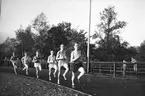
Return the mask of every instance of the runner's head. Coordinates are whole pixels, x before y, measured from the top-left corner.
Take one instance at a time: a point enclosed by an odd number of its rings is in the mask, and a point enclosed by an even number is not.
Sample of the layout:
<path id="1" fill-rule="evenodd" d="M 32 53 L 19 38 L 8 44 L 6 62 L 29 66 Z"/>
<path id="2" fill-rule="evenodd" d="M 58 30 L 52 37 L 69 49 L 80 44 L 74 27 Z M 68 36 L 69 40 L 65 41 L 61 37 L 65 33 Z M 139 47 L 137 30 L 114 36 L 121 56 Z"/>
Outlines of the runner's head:
<path id="1" fill-rule="evenodd" d="M 64 44 L 61 44 L 60 46 L 60 50 L 64 50 Z"/>
<path id="2" fill-rule="evenodd" d="M 131 60 L 134 60 L 135 59 L 134 55 L 132 58 L 131 56 Z"/>
<path id="3" fill-rule="evenodd" d="M 50 51 L 50 54 L 53 55 L 54 51 Z"/>
<path id="4" fill-rule="evenodd" d="M 39 56 L 39 51 L 36 51 L 36 56 Z"/>
<path id="5" fill-rule="evenodd" d="M 11 53 L 14 55 L 12 56 L 15 56 L 15 52 Z"/>
<path id="6" fill-rule="evenodd" d="M 27 52 L 25 52 L 24 55 L 27 56 Z"/>
<path id="7" fill-rule="evenodd" d="M 74 45 L 74 49 L 77 50 L 78 50 L 78 43 L 75 43 Z"/>

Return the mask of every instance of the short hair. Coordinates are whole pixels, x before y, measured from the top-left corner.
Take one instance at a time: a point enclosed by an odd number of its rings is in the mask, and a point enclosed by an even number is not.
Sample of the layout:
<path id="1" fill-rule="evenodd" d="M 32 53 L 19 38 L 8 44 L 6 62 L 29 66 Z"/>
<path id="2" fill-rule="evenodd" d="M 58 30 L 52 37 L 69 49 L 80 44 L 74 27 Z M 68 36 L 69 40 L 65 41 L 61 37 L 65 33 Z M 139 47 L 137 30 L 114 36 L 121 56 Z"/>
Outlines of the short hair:
<path id="1" fill-rule="evenodd" d="M 40 51 L 38 50 L 35 51 L 40 53 Z"/>
<path id="2" fill-rule="evenodd" d="M 40 51 L 37 51 L 34 53 L 39 54 L 40 54 Z"/>
<path id="3" fill-rule="evenodd" d="M 15 54 L 15 52 L 11 53 L 14 54 Z"/>
<path id="4" fill-rule="evenodd" d="M 51 50 L 50 53 L 55 51 Z"/>
<path id="5" fill-rule="evenodd" d="M 28 54 L 26 53 L 29 53 L 25 51 L 24 53 Z"/>
<path id="6" fill-rule="evenodd" d="M 79 44 L 78 43 L 74 43 L 74 46 L 79 46 Z"/>
<path id="7" fill-rule="evenodd" d="M 59 45 L 62 46 L 64 47 L 64 44 Z"/>
<path id="8" fill-rule="evenodd" d="M 74 43 L 74 45 L 80 45 L 78 43 Z"/>

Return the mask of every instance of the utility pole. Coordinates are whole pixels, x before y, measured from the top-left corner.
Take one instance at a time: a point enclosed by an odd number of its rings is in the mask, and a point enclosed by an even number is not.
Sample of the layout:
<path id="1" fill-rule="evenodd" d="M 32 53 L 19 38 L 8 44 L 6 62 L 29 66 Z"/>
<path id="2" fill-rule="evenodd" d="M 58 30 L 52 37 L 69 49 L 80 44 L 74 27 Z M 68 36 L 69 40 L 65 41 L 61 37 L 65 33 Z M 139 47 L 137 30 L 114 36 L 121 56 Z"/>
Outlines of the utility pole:
<path id="1" fill-rule="evenodd" d="M 0 17 L 1 17 L 2 5 L 2 0 L 0 0 Z"/>
<path id="2" fill-rule="evenodd" d="M 89 13 L 89 27 L 88 36 L 88 40 L 87 53 L 87 73 L 91 72 L 90 71 L 90 38 L 91 24 L 91 0 L 90 0 L 90 4 L 89 8 L 90 6 L 89 10 L 90 8 Z"/>

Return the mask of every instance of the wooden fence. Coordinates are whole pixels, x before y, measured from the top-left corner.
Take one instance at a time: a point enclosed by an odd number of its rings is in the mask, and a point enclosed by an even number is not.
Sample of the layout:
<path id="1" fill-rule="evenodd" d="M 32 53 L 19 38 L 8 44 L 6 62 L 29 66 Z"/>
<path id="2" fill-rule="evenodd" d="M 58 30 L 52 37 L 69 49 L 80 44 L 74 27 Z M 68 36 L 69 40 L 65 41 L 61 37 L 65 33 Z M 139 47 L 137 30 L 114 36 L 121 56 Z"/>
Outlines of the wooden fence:
<path id="1" fill-rule="evenodd" d="M 90 65 L 91 65 L 90 68 L 90 73 L 95 74 L 93 73 L 98 73 L 111 74 L 114 78 L 116 75 L 117 74 L 123 75 L 123 66 L 124 62 L 92 62 L 91 60 Z M 144 76 L 145 72 L 145 62 L 138 62 L 134 63 L 137 64 L 137 73 L 139 74 L 143 74 Z M 125 65 L 126 63 L 126 69 L 125 74 L 131 75 L 129 74 L 134 74 L 134 72 L 133 68 L 134 64 L 130 62 L 126 62 Z M 7 66 L 12 66 L 11 62 L 8 60 L 6 61 L 2 60 L 4 61 L 0 61 L 0 66 L 5 66 L 9 67 Z M 42 67 L 45 68 L 43 69 L 48 68 L 48 64 L 46 62 L 42 62 L 45 64 L 42 64 Z M 33 64 L 30 64 L 29 67 L 33 67 Z M 23 67 L 23 65 L 21 64 L 18 66 Z M 86 62 L 84 62 L 85 67 L 86 66 Z"/>
<path id="2" fill-rule="evenodd" d="M 123 72 L 123 64 L 126 64 L 126 69 L 125 73 L 128 74 L 133 74 L 134 72 L 134 68 L 133 70 L 134 63 L 128 62 L 124 63 L 125 62 L 90 62 L 91 66 L 90 71 L 92 73 L 108 73 L 113 75 L 114 78 L 116 75 L 117 74 L 122 74 Z M 145 62 L 137 62 L 134 64 L 137 64 L 137 73 L 140 74 L 145 74 Z"/>

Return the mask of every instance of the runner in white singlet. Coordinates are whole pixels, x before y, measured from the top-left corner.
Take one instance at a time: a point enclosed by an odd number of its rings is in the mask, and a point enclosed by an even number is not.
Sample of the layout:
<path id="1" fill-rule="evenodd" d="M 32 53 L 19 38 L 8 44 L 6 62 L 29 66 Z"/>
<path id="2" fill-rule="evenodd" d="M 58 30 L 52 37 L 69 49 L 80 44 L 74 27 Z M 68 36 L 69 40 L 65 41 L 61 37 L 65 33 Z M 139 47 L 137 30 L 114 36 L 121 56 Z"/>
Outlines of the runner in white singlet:
<path id="1" fill-rule="evenodd" d="M 56 77 L 57 67 L 56 57 L 54 56 L 54 52 L 52 51 L 49 53 L 52 55 L 48 56 L 47 64 L 48 63 L 49 63 L 48 68 L 49 66 L 49 80 L 51 80 L 51 69 L 54 68 L 54 70 L 55 70 L 53 75 L 55 76 L 53 77 Z"/>

